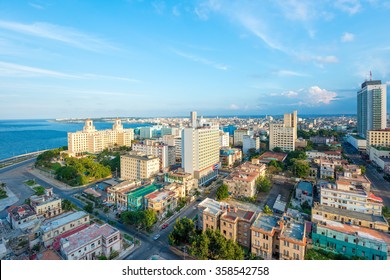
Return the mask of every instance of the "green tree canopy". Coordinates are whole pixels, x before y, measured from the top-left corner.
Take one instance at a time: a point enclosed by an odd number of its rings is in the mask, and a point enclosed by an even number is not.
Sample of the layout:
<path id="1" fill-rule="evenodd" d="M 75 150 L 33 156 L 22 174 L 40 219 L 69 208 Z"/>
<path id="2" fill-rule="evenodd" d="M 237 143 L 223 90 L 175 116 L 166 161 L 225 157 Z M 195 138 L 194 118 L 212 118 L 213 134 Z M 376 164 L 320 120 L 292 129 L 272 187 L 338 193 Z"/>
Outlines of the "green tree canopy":
<path id="1" fill-rule="evenodd" d="M 186 217 L 184 217 L 178 220 L 177 220 L 174 226 L 173 231 L 168 235 L 170 244 L 174 245 L 187 244 L 191 243 L 192 239 L 195 235 L 195 226 L 194 221 Z"/>
<path id="2" fill-rule="evenodd" d="M 221 200 L 225 199 L 229 197 L 228 188 L 229 187 L 225 184 L 221 184 L 223 185 L 219 186 L 216 192 L 216 198 L 218 201 Z"/>
<path id="3" fill-rule="evenodd" d="M 308 176 L 310 172 L 310 167 L 308 162 L 304 160 L 300 160 L 294 159 L 296 160 L 293 160 L 292 170 L 294 175 L 300 178 L 304 178 Z"/>

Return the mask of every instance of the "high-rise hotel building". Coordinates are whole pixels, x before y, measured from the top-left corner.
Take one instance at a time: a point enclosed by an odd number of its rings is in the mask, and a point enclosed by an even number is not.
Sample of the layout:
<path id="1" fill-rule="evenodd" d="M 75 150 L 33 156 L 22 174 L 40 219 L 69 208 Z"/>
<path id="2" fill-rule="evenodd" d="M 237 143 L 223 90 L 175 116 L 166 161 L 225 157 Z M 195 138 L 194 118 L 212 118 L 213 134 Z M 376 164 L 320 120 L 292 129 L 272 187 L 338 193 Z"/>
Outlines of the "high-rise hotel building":
<path id="1" fill-rule="evenodd" d="M 358 132 L 361 137 L 366 138 L 368 130 L 380 130 L 386 128 L 386 116 L 387 112 L 386 107 L 386 84 L 382 84 L 380 80 L 369 80 L 371 81 L 366 81 L 362 84 L 360 89 L 357 94 L 357 116 L 358 114 L 357 123 L 357 128 Z"/>
<path id="2" fill-rule="evenodd" d="M 192 174 L 196 180 L 197 179 L 200 186 L 215 178 L 218 174 L 219 162 L 219 148 L 220 144 L 219 139 L 219 126 L 211 123 L 203 122 L 198 123 L 197 121 L 195 112 L 191 112 L 191 119 L 192 127 L 184 128 L 182 132 L 182 166 L 186 173 Z"/>
<path id="3" fill-rule="evenodd" d="M 284 114 L 284 120 L 283 124 L 275 124 L 277 123 L 270 124 L 269 143 L 269 149 L 272 150 L 277 147 L 278 147 L 285 151 L 295 151 L 295 144 L 297 137 L 297 111 L 295 111 L 291 114 Z"/>
<path id="4" fill-rule="evenodd" d="M 78 131 L 73 133 L 71 132 L 68 133 L 68 153 L 72 156 L 76 156 L 81 155 L 84 153 L 98 153 L 104 150 L 104 149 L 112 147 L 116 145 L 119 146 L 131 146 L 131 142 L 134 138 L 134 133 L 133 129 L 124 129 L 120 119 L 116 119 L 112 129 L 102 130 L 98 131 L 93 124 L 93 120 L 89 119 L 85 121 L 85 125 L 82 131 Z"/>

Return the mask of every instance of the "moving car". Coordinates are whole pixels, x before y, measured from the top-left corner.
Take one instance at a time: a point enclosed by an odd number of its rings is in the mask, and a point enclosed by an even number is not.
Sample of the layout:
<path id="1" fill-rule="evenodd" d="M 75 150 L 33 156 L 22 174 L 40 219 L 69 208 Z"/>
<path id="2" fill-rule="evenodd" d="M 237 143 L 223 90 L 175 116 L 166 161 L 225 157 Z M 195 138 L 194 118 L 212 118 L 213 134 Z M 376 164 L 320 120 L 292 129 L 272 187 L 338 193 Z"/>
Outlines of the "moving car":
<path id="1" fill-rule="evenodd" d="M 160 234 L 156 234 L 153 238 L 155 240 L 157 240 L 160 236 Z"/>
<path id="2" fill-rule="evenodd" d="M 168 227 L 169 225 L 169 223 L 166 223 L 162 225 L 162 229 L 164 229 Z"/>

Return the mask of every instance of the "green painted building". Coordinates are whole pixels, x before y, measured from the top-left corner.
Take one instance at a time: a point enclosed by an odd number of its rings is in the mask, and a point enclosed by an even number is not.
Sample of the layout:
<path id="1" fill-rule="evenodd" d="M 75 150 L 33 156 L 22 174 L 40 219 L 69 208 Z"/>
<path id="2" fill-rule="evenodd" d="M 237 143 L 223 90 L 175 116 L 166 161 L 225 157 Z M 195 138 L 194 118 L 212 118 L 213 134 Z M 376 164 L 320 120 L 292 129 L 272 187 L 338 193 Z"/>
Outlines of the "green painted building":
<path id="1" fill-rule="evenodd" d="M 144 201 L 144 197 L 149 194 L 163 187 L 162 185 L 152 184 L 148 186 L 143 186 L 127 194 L 128 206 L 128 210 L 134 211 L 137 210 L 141 210 L 143 209 L 145 204 Z"/>
<path id="2" fill-rule="evenodd" d="M 339 222 L 325 220 L 319 223 L 318 223 L 313 226 L 312 239 L 314 249 L 321 249 L 335 253 L 341 254 L 351 258 L 356 257 L 372 260 L 385 260 L 390 259 L 390 235 L 387 233 L 372 229 L 355 226 L 351 225 L 343 224 Z"/>

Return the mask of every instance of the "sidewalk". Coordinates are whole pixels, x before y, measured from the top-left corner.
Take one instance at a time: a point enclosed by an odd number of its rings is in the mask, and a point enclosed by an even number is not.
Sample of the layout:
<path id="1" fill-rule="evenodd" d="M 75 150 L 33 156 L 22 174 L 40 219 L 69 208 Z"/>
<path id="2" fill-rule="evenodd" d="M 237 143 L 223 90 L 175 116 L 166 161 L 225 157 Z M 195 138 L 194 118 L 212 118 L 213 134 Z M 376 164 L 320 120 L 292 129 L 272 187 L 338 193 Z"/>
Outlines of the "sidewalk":
<path id="1" fill-rule="evenodd" d="M 6 192 L 8 197 L 0 200 L 0 211 L 4 210 L 7 206 L 13 205 L 15 203 L 19 200 L 16 196 L 9 188 L 10 187 L 5 187 Z"/>

